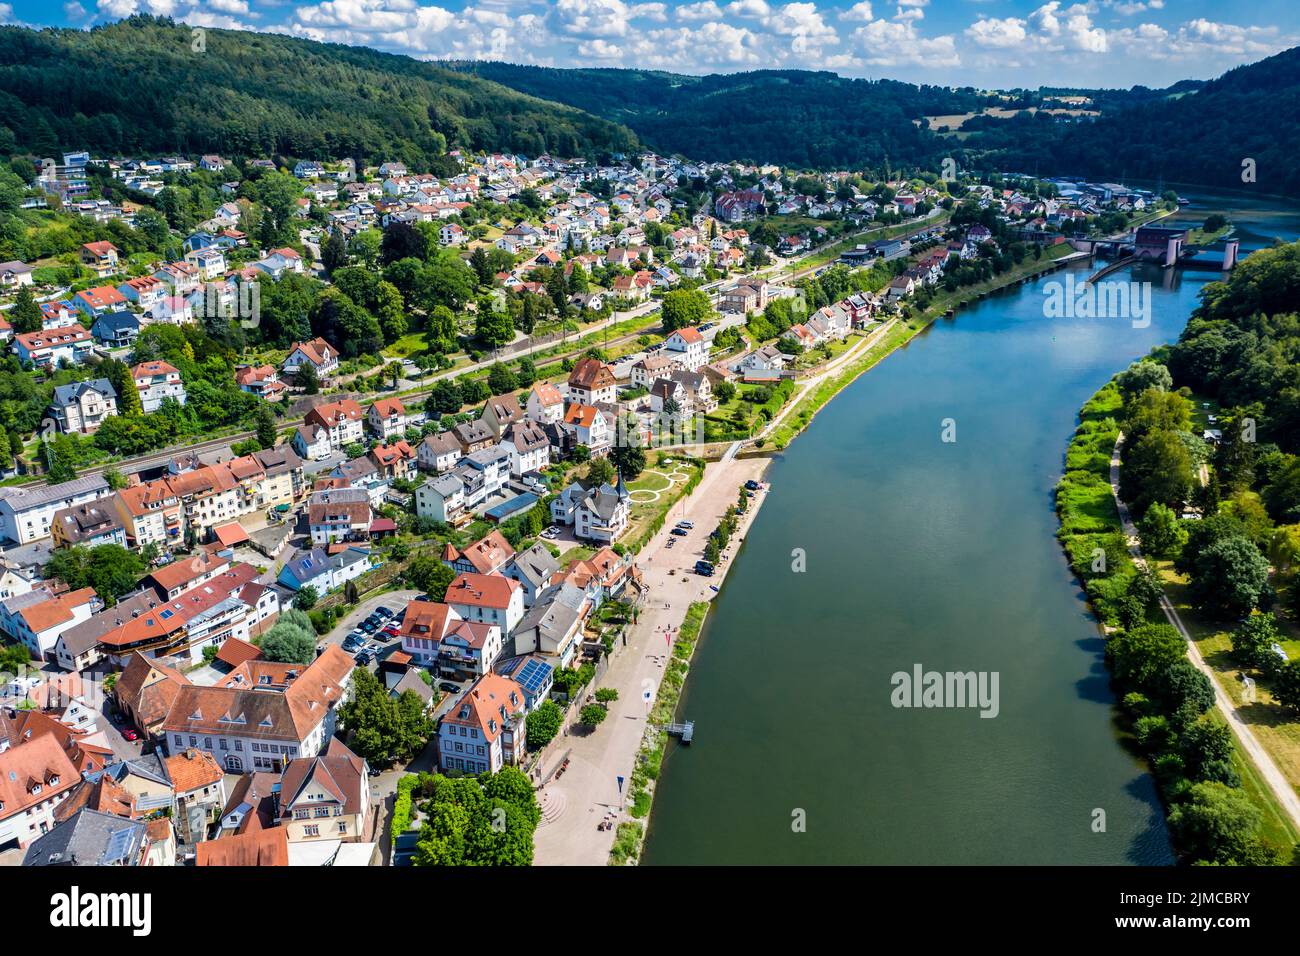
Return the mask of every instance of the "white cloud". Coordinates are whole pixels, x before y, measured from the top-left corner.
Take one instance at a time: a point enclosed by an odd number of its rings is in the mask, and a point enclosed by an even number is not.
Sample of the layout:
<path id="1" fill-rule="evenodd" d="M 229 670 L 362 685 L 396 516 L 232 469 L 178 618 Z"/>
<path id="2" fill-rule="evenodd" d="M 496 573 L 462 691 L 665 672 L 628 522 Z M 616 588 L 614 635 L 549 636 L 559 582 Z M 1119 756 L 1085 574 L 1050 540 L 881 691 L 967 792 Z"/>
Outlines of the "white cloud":
<path id="1" fill-rule="evenodd" d="M 1009 48 L 1021 46 L 1027 40 L 1026 21 L 1018 18 L 986 18 L 975 21 L 965 32 L 972 41 L 981 47 L 996 48 Z"/>
<path id="2" fill-rule="evenodd" d="M 690 3 L 676 8 L 676 16 L 683 21 L 710 20 L 717 20 L 723 16 L 723 11 L 714 0 L 701 0 L 701 2 Z"/>
<path id="3" fill-rule="evenodd" d="M 553 15 L 558 21 L 563 32 L 586 37 L 621 37 L 627 33 L 628 22 L 632 17 L 629 7 L 621 0 L 558 0 L 553 9 Z"/>
<path id="4" fill-rule="evenodd" d="M 847 21 L 863 21 L 868 22 L 873 19 L 873 15 L 871 3 L 867 0 L 862 0 L 839 14 L 839 19 Z"/>
<path id="5" fill-rule="evenodd" d="M 770 6 L 763 0 L 733 0 L 726 8 L 727 13 L 734 16 L 758 19 L 767 17 L 770 12 Z"/>
<path id="6" fill-rule="evenodd" d="M 921 36 L 911 21 L 895 21 L 875 20 L 855 30 L 852 37 L 855 46 L 861 53 L 865 63 L 878 66 L 923 65 L 933 67 L 950 67 L 959 65 L 960 60 L 953 37 L 949 35 L 930 37 Z"/>

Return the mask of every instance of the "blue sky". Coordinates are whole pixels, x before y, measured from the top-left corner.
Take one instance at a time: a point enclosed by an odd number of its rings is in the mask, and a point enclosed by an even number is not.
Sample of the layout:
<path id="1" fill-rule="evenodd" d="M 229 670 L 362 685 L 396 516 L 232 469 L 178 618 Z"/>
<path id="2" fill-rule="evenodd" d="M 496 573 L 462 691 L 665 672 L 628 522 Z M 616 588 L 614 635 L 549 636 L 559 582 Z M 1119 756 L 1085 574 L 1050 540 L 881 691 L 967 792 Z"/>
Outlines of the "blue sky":
<path id="1" fill-rule="evenodd" d="M 140 12 L 168 15 L 192 24 L 279 32 L 409 54 L 420 59 L 477 58 L 560 66 L 630 66 L 696 73 L 771 68 L 829 69 L 848 76 L 889 77 L 915 82 L 992 87 L 1055 85 L 1090 86 L 1164 86 L 1183 78 L 1208 78 L 1300 43 L 1300 15 L 1292 0 L 1226 4 L 1207 0 L 911 0 L 812 0 L 782 3 L 764 0 L 323 0 L 12 0 L 0 4 L 0 20 L 25 24 L 84 27 Z"/>

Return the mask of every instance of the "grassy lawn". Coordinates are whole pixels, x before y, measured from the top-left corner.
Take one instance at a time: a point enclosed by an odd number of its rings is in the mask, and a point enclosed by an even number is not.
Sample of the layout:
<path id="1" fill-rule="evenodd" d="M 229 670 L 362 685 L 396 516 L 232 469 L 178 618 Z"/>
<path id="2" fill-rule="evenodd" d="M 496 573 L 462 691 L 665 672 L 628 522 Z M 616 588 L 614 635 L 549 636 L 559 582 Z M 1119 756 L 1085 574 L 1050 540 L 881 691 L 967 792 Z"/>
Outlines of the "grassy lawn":
<path id="1" fill-rule="evenodd" d="M 1215 671 L 1220 686 L 1239 709 L 1257 737 L 1292 786 L 1300 787 L 1300 723 L 1275 703 L 1264 679 L 1256 673 L 1256 702 L 1245 703 L 1241 669 L 1232 658 L 1230 633 L 1220 623 L 1207 621 L 1190 606 L 1187 577 L 1175 573 L 1169 561 L 1160 561 L 1158 565 L 1167 593 L 1205 660 Z M 1300 653 L 1300 631 L 1293 621 L 1279 618 L 1278 623 L 1286 639 L 1279 643 L 1292 659 Z"/>
<path id="2" fill-rule="evenodd" d="M 384 356 L 390 358 L 403 358 L 420 353 L 426 350 L 426 333 L 422 331 L 408 333 L 397 340 L 383 350 Z"/>
<path id="3" fill-rule="evenodd" d="M 814 414 L 841 390 L 917 333 L 920 329 L 903 322 L 897 322 L 888 332 L 860 356 L 838 372 L 819 383 L 810 393 L 805 393 L 796 407 L 761 444 L 769 444 L 781 451 L 811 420 Z"/>

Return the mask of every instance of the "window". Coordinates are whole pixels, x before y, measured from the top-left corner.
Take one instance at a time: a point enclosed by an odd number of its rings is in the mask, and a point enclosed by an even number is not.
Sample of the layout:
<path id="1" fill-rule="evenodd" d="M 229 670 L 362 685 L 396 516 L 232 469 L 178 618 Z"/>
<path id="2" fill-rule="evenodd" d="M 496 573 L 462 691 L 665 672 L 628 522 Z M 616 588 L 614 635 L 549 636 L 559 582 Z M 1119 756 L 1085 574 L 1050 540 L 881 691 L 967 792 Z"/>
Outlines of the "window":
<path id="1" fill-rule="evenodd" d="M 338 824 L 338 833 L 347 833 L 347 821 L 340 821 Z"/>
<path id="2" fill-rule="evenodd" d="M 304 828 L 305 836 L 319 836 L 319 825 L 309 825 Z"/>

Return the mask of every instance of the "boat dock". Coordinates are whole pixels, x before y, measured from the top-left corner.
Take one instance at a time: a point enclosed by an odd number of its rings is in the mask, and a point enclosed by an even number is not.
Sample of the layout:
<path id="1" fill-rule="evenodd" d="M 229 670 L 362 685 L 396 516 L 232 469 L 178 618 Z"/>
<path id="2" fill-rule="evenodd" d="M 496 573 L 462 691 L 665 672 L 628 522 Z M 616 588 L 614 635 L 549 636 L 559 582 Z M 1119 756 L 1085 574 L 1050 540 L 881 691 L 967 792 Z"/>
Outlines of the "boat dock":
<path id="1" fill-rule="evenodd" d="M 665 726 L 665 731 L 671 736 L 679 737 L 683 744 L 688 745 L 691 743 L 693 737 L 694 725 L 693 721 L 687 721 L 683 723 L 671 723 Z"/>

